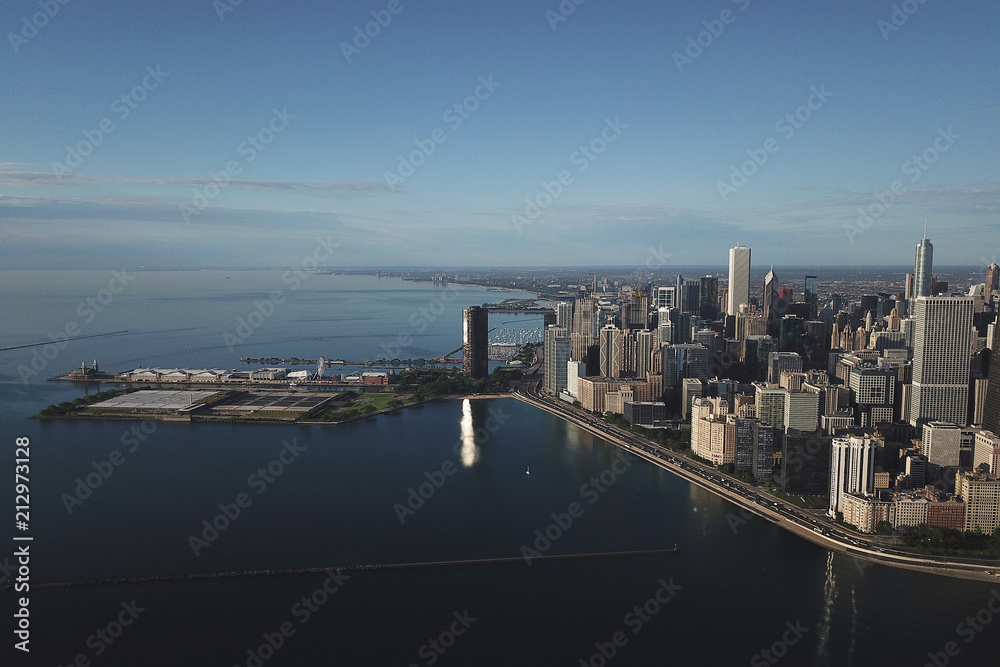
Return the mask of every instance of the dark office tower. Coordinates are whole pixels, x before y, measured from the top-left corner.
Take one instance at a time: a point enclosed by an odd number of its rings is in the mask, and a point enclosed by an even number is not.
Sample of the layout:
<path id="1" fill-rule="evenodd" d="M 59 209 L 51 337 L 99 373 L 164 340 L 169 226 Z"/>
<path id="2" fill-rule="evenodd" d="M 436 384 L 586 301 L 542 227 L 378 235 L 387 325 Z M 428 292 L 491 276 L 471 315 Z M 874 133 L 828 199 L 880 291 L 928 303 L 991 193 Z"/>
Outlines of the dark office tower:
<path id="1" fill-rule="evenodd" d="M 702 319 L 713 321 L 718 317 L 719 305 L 719 279 L 714 276 L 705 276 L 700 279 L 700 315 Z"/>
<path id="2" fill-rule="evenodd" d="M 748 378 L 754 381 L 767 381 L 770 354 L 776 351 L 775 339 L 768 336 L 753 335 L 746 338 L 744 342 L 743 361 Z"/>
<path id="3" fill-rule="evenodd" d="M 785 493 L 794 494 L 822 495 L 829 490 L 830 478 L 830 456 L 832 449 L 832 437 L 826 435 L 821 431 L 807 432 L 789 428 L 785 433 L 778 432 L 782 452 L 781 463 L 780 486 Z"/>
<path id="4" fill-rule="evenodd" d="M 1000 291 L 1000 267 L 995 262 L 988 266 L 986 271 L 985 292 L 985 300 L 987 305 L 992 306 L 993 295 Z"/>
<path id="5" fill-rule="evenodd" d="M 815 319 L 818 312 L 818 280 L 817 276 L 811 275 L 806 275 L 804 285 L 804 302 L 810 305 L 810 313 L 808 319 Z"/>
<path id="6" fill-rule="evenodd" d="M 762 484 L 771 478 L 775 440 L 775 429 L 757 419 L 753 419 L 751 435 L 751 473 L 758 484 Z"/>
<path id="7" fill-rule="evenodd" d="M 991 357 L 983 422 L 982 427 L 996 435 L 1000 435 L 1000 320 L 994 326 Z"/>
<path id="8" fill-rule="evenodd" d="M 696 279 L 689 279 L 684 281 L 682 288 L 681 307 L 683 312 L 696 315 L 696 318 L 700 312 L 701 297 L 700 296 L 700 281 Z"/>
<path id="9" fill-rule="evenodd" d="M 787 316 L 781 319 L 779 326 L 778 350 L 782 352 L 793 352 L 797 353 L 801 352 L 802 342 L 802 336 L 804 332 L 804 321 L 800 318 L 792 316 Z"/>
<path id="10" fill-rule="evenodd" d="M 933 246 L 927 237 L 925 232 L 925 237 L 917 244 L 916 249 L 914 279 L 914 287 L 913 298 L 915 299 L 921 296 L 932 296 L 933 278 L 932 274 L 933 252 Z"/>
<path id="11" fill-rule="evenodd" d="M 763 292 L 763 308 L 765 320 L 765 326 L 767 335 L 777 338 L 778 334 L 778 325 L 780 317 L 783 315 L 778 307 L 779 301 L 778 291 L 779 287 L 777 277 L 773 270 L 773 264 L 771 269 L 765 278 Z"/>
<path id="12" fill-rule="evenodd" d="M 622 317 L 623 329 L 629 330 L 638 329 L 644 329 L 648 328 L 649 303 L 648 294 L 637 292 L 632 292 L 628 300 L 622 303 Z"/>
<path id="13" fill-rule="evenodd" d="M 463 371 L 473 379 L 485 378 L 488 374 L 488 310 L 480 306 L 471 306 L 463 310 Z"/>

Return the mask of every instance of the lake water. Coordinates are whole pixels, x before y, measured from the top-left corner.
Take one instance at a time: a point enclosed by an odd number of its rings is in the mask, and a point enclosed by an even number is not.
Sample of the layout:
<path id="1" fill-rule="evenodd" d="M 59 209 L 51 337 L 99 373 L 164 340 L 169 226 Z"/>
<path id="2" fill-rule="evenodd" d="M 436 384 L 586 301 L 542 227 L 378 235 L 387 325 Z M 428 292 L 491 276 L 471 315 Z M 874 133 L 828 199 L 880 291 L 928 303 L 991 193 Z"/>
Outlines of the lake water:
<path id="1" fill-rule="evenodd" d="M 132 433 L 138 422 L 47 422 L 26 419 L 44 406 L 83 395 L 84 387 L 43 380 L 96 358 L 107 371 L 144 366 L 236 367 L 240 356 L 374 358 L 402 332 L 414 336 L 411 357 L 441 355 L 460 344 L 461 307 L 519 295 L 467 288 L 452 302 L 434 307 L 444 288 L 386 278 L 313 275 L 292 291 L 277 272 L 140 272 L 88 323 L 86 300 L 108 287 L 110 272 L 3 272 L 1 347 L 41 341 L 76 321 L 81 335 L 128 329 L 129 335 L 74 341 L 25 383 L 17 366 L 30 367 L 34 348 L 2 352 L 0 497 L 13 499 L 13 438 L 31 437 L 32 583 L 521 556 L 525 544 L 551 555 L 680 547 L 680 553 L 360 572 L 335 580 L 326 574 L 32 589 L 32 664 L 69 665 L 82 653 L 94 665 L 573 665 L 748 664 L 817 665 L 922 665 L 952 641 L 960 651 L 950 664 L 995 665 L 1000 645 L 1000 616 L 976 631 L 958 624 L 986 607 L 996 586 L 866 565 L 796 538 L 758 518 L 743 519 L 736 507 L 643 461 L 623 459 L 616 448 L 542 411 L 509 399 L 440 402 L 340 426 L 160 424 Z M 222 338 L 276 288 L 286 297 L 245 342 L 230 350 Z M 82 503 L 65 500 L 117 450 L 121 463 Z M 0 563 L 13 552 L 11 520 L 0 527 Z M 9 625 L 16 598 L 2 591 L 0 610 Z M 442 310 L 420 331 L 420 308 Z M 220 520 L 220 503 L 229 514 L 243 493 L 239 517 Z M 131 623 L 107 643 L 96 631 L 117 633 L 119 617 Z M 21 659 L 7 642 L 2 655 Z M 223 528 L 206 534 L 203 520 Z"/>

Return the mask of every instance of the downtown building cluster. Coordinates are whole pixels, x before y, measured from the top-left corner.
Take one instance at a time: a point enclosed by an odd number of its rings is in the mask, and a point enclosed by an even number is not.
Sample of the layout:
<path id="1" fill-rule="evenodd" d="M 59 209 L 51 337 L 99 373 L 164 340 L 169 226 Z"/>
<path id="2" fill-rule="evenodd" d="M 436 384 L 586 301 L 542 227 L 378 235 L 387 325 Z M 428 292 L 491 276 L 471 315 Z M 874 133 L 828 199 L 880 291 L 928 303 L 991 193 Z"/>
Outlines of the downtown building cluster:
<path id="1" fill-rule="evenodd" d="M 575 299 L 558 303 L 554 323 L 546 326 L 544 344 L 544 391 L 592 412 L 621 414 L 628 423 L 649 428 L 676 428 L 689 421 L 693 455 L 758 484 L 773 484 L 789 494 L 827 497 L 829 514 L 868 533 L 890 525 L 897 530 L 920 525 L 992 533 L 1000 524 L 1000 337 L 997 321 L 1000 267 L 988 266 L 984 282 L 956 295 L 933 274 L 933 244 L 926 237 L 917 245 L 913 271 L 899 294 L 872 294 L 850 299 L 834 292 L 820 296 L 818 277 L 805 275 L 800 292 L 782 286 L 773 266 L 760 286 L 751 285 L 751 249 L 739 245 L 730 251 L 728 281 L 712 275 L 692 279 L 679 275 L 667 284 L 607 285 L 581 286 Z"/>

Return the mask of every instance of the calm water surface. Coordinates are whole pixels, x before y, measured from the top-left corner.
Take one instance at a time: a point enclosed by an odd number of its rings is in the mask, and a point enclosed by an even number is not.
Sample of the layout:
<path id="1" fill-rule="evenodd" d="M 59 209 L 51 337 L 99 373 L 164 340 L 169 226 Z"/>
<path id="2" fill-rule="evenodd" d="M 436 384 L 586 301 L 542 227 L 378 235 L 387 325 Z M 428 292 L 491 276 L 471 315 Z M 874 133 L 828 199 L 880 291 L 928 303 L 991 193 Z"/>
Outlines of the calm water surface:
<path id="1" fill-rule="evenodd" d="M 526 544 L 557 554 L 680 547 L 679 554 L 352 573 L 331 596 L 322 591 L 326 574 L 32 590 L 32 664 L 68 665 L 81 653 L 95 665 L 254 665 L 267 633 L 280 649 L 263 649 L 264 665 L 556 665 L 603 664 L 598 652 L 614 653 L 607 665 L 756 664 L 792 623 L 806 630 L 794 645 L 776 647 L 782 665 L 922 665 L 953 640 L 961 651 L 950 665 L 994 665 L 1000 648 L 1000 617 L 970 638 L 956 626 L 985 607 L 996 587 L 867 565 L 826 551 L 754 518 L 741 524 L 736 507 L 643 461 L 622 461 L 617 449 L 569 424 L 511 399 L 441 402 L 338 427 L 158 424 L 140 439 L 128 432 L 136 423 L 42 422 L 26 418 L 46 405 L 80 396 L 86 389 L 42 379 L 96 358 L 110 371 L 142 366 L 236 367 L 241 356 L 373 358 L 402 331 L 415 336 L 412 357 L 446 353 L 459 344 L 461 307 L 512 296 L 470 287 L 419 334 L 410 316 L 440 297 L 441 287 L 368 277 L 313 276 L 292 292 L 276 272 L 141 272 L 88 324 L 76 310 L 108 284 L 109 272 L 3 272 L 1 346 L 41 341 L 76 320 L 83 335 L 128 328 L 130 335 L 73 342 L 25 384 L 17 369 L 31 362 L 33 349 L 2 352 L 2 497 L 12 498 L 13 438 L 26 435 L 32 440 L 32 583 L 456 559 L 520 556 Z M 245 343 L 230 351 L 221 337 L 275 288 L 288 297 Z M 117 449 L 124 461 L 81 503 L 68 510 L 65 498 Z M 250 503 L 195 554 L 192 540 L 243 492 Z M 133 599 L 142 612 L 110 645 L 97 637 Z M 411 513 L 402 509 L 420 485 L 428 497 Z M 0 594 L 0 612 L 9 620 L 16 604 L 10 592 Z M 575 502 L 579 506 L 568 528 L 552 526 Z M 0 529 L 1 544 L 11 545 L 9 520 Z M 283 622 L 290 637 L 274 639 Z M 548 529 L 550 541 L 534 543 Z"/>

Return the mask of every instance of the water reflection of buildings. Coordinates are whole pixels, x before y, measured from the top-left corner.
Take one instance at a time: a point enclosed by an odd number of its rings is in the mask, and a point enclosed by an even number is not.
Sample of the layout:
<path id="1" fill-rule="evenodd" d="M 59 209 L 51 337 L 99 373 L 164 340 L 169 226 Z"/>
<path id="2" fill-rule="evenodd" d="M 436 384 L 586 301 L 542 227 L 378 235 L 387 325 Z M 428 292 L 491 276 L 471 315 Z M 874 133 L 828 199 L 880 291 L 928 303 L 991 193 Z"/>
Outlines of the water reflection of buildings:
<path id="1" fill-rule="evenodd" d="M 472 401 L 467 398 L 463 400 L 462 411 L 462 416 L 460 424 L 461 450 L 460 455 L 463 467 L 471 467 L 479 460 L 479 448 L 475 436 L 475 428 L 473 416 Z"/>

